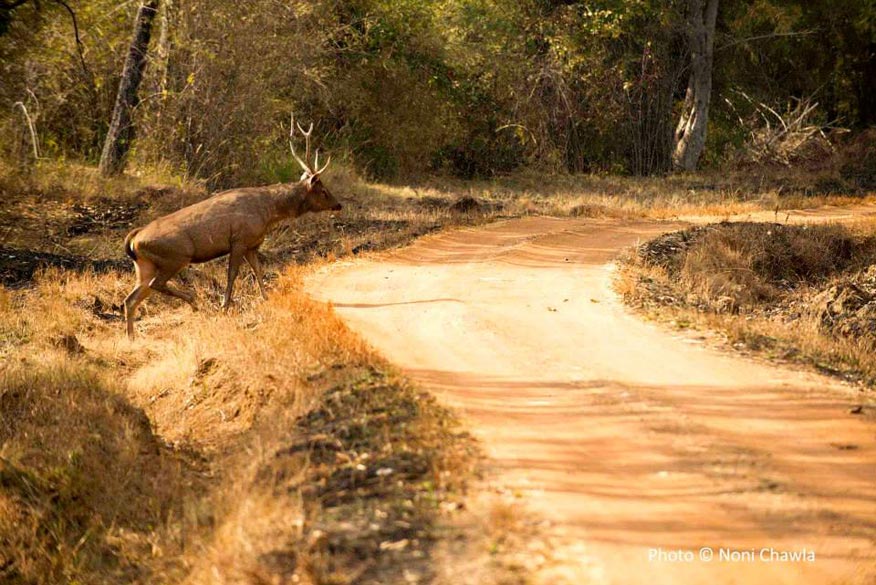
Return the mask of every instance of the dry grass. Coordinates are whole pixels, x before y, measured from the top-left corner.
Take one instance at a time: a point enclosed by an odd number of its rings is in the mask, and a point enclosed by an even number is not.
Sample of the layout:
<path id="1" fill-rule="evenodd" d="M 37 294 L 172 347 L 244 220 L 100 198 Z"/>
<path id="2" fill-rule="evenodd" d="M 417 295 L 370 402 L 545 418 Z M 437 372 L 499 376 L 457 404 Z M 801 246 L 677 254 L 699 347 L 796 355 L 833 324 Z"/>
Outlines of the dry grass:
<path id="1" fill-rule="evenodd" d="M 148 171 L 139 171 L 108 178 L 101 175 L 96 167 L 60 160 L 44 160 L 31 167 L 12 166 L 6 161 L 0 159 L 0 193 L 8 197 L 18 197 L 24 195 L 36 195 L 42 201 L 62 201 L 72 198 L 81 202 L 86 202 L 103 197 L 122 198 L 131 197 L 145 186 L 152 185 L 167 185 L 183 190 L 197 190 L 199 186 L 192 184 L 184 184 L 169 173 L 161 169 L 152 169 Z"/>
<path id="2" fill-rule="evenodd" d="M 396 376 L 322 304 L 313 302 L 300 289 L 300 270 L 293 267 L 276 278 L 269 302 L 257 302 L 254 283 L 243 283 L 238 311 L 224 316 L 209 309 L 197 312 L 156 297 L 139 325 L 145 335 L 133 344 L 125 340 L 115 315 L 95 309 L 125 295 L 128 275 L 48 271 L 31 288 L 0 293 L 0 377 L 2 481 L 0 487 L 3 578 L 38 583 L 79 580 L 87 583 L 145 582 L 274 583 L 295 576 L 301 583 L 392 582 L 394 568 L 399 562 L 425 573 L 440 503 L 454 496 L 471 463 L 467 438 L 458 435 L 451 417 Z"/>
<path id="3" fill-rule="evenodd" d="M 716 224 L 666 235 L 648 243 L 624 260 L 617 287 L 627 301 L 653 317 L 680 327 L 719 331 L 731 346 L 775 359 L 804 364 L 824 372 L 876 386 L 876 334 L 869 317 L 870 296 L 862 291 L 858 305 L 846 306 L 844 318 L 858 320 L 843 329 L 833 326 L 836 316 L 825 318 L 827 307 L 842 311 L 842 291 L 857 290 L 870 277 L 867 268 L 876 262 L 876 223 L 871 220 L 845 225 Z"/>
<path id="4" fill-rule="evenodd" d="M 156 572 L 173 576 L 177 567 L 151 561 L 156 545 L 178 553 L 182 544 L 171 530 L 173 520 L 182 514 L 190 487 L 172 452 L 164 449 L 153 434 L 145 414 L 128 403 L 106 372 L 55 353 L 36 363 L 23 360 L 3 368 L 0 378 L 0 444 L 0 565 L 6 582 L 55 583 L 88 576 L 87 582 L 110 583 L 148 579 Z"/>
<path id="5" fill-rule="evenodd" d="M 317 258 L 333 258 L 400 245 L 415 237 L 449 226 L 475 224 L 500 218 L 534 214 L 565 216 L 669 218 L 693 214 L 722 216 L 759 210 L 799 209 L 829 204 L 843 205 L 868 200 L 872 195 L 840 189 L 815 175 L 783 169 L 758 174 L 754 172 L 648 178 L 584 176 L 550 176 L 529 172 L 485 182 L 463 182 L 445 178 L 414 186 L 365 183 L 350 170 L 338 164 L 325 180 L 346 206 L 339 215 L 310 215 L 284 225 L 270 234 L 262 250 L 270 263 L 305 263 Z M 78 269 L 91 266 L 102 271 L 127 265 L 120 243 L 131 228 L 208 196 L 202 185 L 183 184 L 157 171 L 110 180 L 101 178 L 93 168 L 68 164 L 47 162 L 28 172 L 0 168 L 0 264 L 3 248 L 55 254 L 56 258 L 17 258 L 21 265 L 8 277 L 9 265 L 0 265 L 0 276 L 7 285 L 30 278 L 33 266 L 49 264 Z M 475 209 L 458 210 L 454 206 L 462 196 L 476 199 Z"/>
<path id="6" fill-rule="evenodd" d="M 744 182 L 704 177 L 652 180 L 585 177 L 551 179 L 532 174 L 483 184 L 446 181 L 415 187 L 366 184 L 341 166 L 326 181 L 346 203 L 343 214 L 304 217 L 273 232 L 263 248 L 269 279 L 270 301 L 260 302 L 250 273 L 240 278 L 237 309 L 228 315 L 217 312 L 225 272 L 221 262 L 191 268 L 182 276 L 183 284 L 197 291 L 200 313 L 156 294 L 144 304 L 137 326 L 142 336 L 132 344 L 123 337 L 119 305 L 133 283 L 120 247 L 127 229 L 207 195 L 198 185 L 181 185 L 159 175 L 105 181 L 85 166 L 43 164 L 27 176 L 1 170 L 0 246 L 26 253 L 0 266 L 4 279 L 9 269 L 15 288 L 0 290 L 0 580 L 34 583 L 190 582 L 195 583 L 386 583 L 433 579 L 435 549 L 454 534 L 437 529 L 459 508 L 460 491 L 473 466 L 471 441 L 457 429 L 450 415 L 411 387 L 350 333 L 329 309 L 302 294 L 298 265 L 400 245 L 416 236 L 451 225 L 470 225 L 502 217 L 530 214 L 668 217 L 689 212 L 734 212 L 794 205 L 824 203 L 825 198 L 783 188 L 783 178 L 749 191 Z M 523 530 L 513 508 L 498 506 L 479 525 L 487 543 L 472 559 L 511 557 L 511 567 L 488 577 L 507 582 L 523 581 L 529 560 L 512 560 L 523 541 L 507 534 Z M 60 268 L 41 269 L 37 258 L 23 269 L 29 251 L 41 251 L 63 261 Z M 453 208 L 460 195 L 471 195 L 480 203 L 467 211 Z M 108 260 L 96 266 L 81 259 Z"/>
<path id="7" fill-rule="evenodd" d="M 347 212 L 336 218 L 309 216 L 275 232 L 264 248 L 271 300 L 260 302 L 251 274 L 240 278 L 237 309 L 228 315 L 217 312 L 225 267 L 215 264 L 191 268 L 181 279 L 199 293 L 200 313 L 158 295 L 148 299 L 138 320 L 139 340 L 132 344 L 123 338 L 119 304 L 132 285 L 133 275 L 108 263 L 96 274 L 83 262 L 42 270 L 35 261 L 25 272 L 13 272 L 16 289 L 0 289 L 0 398 L 36 416 L 31 426 L 18 424 L 18 415 L 2 419 L 4 477 L 0 523 L 15 527 L 0 563 L 1 577 L 28 582 L 282 582 L 327 583 L 404 581 L 401 567 L 426 579 L 442 503 L 455 496 L 472 466 L 471 442 L 456 430 L 451 416 L 398 377 L 334 316 L 330 308 L 309 299 L 300 289 L 300 263 L 397 245 L 444 225 L 483 222 L 499 210 L 453 211 L 453 199 L 437 199 L 432 191 L 410 198 L 405 190 L 365 185 L 340 168 L 332 183 L 348 200 Z M 59 168 L 2 183 L 15 189 L 0 211 L 15 228 L 0 234 L 15 253 L 13 269 L 34 249 L 63 258 L 121 256 L 120 242 L 130 227 L 204 196 L 195 185 L 152 188 L 138 179 L 103 182 L 87 169 Z M 18 493 L 32 484 L 45 497 L 39 500 Z M 57 464 L 85 459 L 87 482 L 79 482 L 81 465 Z M 61 488 L 70 493 L 69 506 L 52 495 Z M 44 395 L 61 392 L 64 401 L 44 400 Z M 50 417 L 32 404 L 56 409 Z"/>
<path id="8" fill-rule="evenodd" d="M 872 200 L 873 193 L 846 185 L 836 177 L 789 168 L 756 168 L 736 171 L 670 175 L 665 177 L 631 177 L 588 175 L 558 175 L 550 176 L 530 171 L 486 181 L 433 180 L 426 185 L 439 192 L 462 193 L 504 205 L 507 214 L 582 215 L 592 217 L 645 217 L 657 219 L 667 219 L 690 215 L 727 216 L 761 210 L 806 209 L 828 204 L 843 205 Z"/>
<path id="9" fill-rule="evenodd" d="M 839 225 L 786 225 L 774 223 L 727 222 L 697 227 L 656 238 L 641 247 L 639 259 L 645 264 L 663 268 L 669 280 L 676 281 L 688 296 L 713 307 L 719 312 L 733 312 L 778 300 L 783 294 L 802 285 L 814 285 L 841 271 L 864 267 L 873 254 L 876 243 L 867 238 L 855 238 L 846 227 Z"/>

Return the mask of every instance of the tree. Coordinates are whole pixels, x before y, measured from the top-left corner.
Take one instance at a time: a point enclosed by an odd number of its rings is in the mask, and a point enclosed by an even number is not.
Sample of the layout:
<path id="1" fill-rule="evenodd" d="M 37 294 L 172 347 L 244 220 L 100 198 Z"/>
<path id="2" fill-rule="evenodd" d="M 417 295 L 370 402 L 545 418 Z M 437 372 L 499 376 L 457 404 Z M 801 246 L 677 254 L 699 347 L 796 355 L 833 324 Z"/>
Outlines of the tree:
<path id="1" fill-rule="evenodd" d="M 134 25 L 134 33 L 124 66 L 110 124 L 104 144 L 100 161 L 100 170 L 103 175 L 119 174 L 124 169 L 125 159 L 134 136 L 132 117 L 133 110 L 139 103 L 138 91 L 145 67 L 148 47 L 150 41 L 152 24 L 161 0 L 148 0 L 139 6 Z"/>
<path id="2" fill-rule="evenodd" d="M 694 171 L 705 147 L 712 82 L 715 29 L 719 0 L 688 0 L 686 29 L 691 57 L 691 69 L 681 115 L 675 133 L 675 146 L 673 156 L 673 165 L 680 170 Z"/>

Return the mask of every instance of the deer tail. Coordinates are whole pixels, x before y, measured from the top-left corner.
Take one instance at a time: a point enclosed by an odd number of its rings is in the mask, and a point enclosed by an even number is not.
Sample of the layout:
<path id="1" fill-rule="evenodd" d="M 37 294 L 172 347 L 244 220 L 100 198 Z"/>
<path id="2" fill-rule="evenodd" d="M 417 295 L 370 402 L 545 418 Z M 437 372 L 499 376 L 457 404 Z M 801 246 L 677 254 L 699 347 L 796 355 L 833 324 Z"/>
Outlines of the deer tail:
<path id="1" fill-rule="evenodd" d="M 125 252 L 127 256 L 136 261 L 137 257 L 136 253 L 133 248 L 132 241 L 135 236 L 140 232 L 140 228 L 136 228 L 129 233 L 126 237 L 124 243 Z"/>

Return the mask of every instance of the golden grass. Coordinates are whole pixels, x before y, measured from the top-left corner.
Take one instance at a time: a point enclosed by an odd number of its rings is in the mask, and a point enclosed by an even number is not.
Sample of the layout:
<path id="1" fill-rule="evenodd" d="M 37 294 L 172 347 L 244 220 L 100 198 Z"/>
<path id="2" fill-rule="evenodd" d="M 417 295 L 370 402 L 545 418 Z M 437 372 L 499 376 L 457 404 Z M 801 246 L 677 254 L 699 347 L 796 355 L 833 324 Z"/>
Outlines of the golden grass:
<path id="1" fill-rule="evenodd" d="M 447 222 L 466 223 L 484 220 L 419 205 L 403 196 L 386 196 L 341 175 L 340 186 L 372 200 L 372 204 L 349 205 L 339 227 L 323 216 L 310 216 L 275 233 L 267 246 L 271 278 L 269 302 L 258 299 L 251 274 L 238 279 L 236 308 L 228 315 L 217 312 L 225 268 L 217 263 L 191 269 L 183 280 L 198 292 L 201 312 L 155 294 L 145 304 L 137 324 L 141 337 L 132 343 L 124 339 L 117 306 L 132 285 L 133 274 L 76 272 L 50 268 L 38 274 L 33 287 L 12 291 L 0 288 L 0 352 L 4 376 L 14 363 L 36 371 L 57 359 L 68 365 L 57 378 L 63 388 L 85 371 L 101 382 L 104 394 L 143 415 L 161 461 L 173 461 L 174 480 L 139 453 L 130 433 L 117 433 L 119 448 L 128 447 L 134 458 L 101 467 L 94 453 L 87 451 L 93 485 L 131 476 L 126 466 L 138 469 L 166 489 L 154 497 L 170 513 L 119 530 L 106 519 L 113 516 L 105 501 L 54 509 L 50 499 L 40 505 L 23 499 L 1 510 L 2 522 L 14 525 L 24 516 L 40 517 L 44 508 L 59 517 L 58 537 L 48 542 L 34 530 L 16 534 L 16 556 L 4 564 L 7 576 L 24 576 L 35 582 L 118 582 L 121 569 L 147 582 L 275 582 L 295 574 L 299 582 L 346 582 L 364 574 L 376 575 L 407 559 L 419 559 L 428 547 L 439 504 L 467 474 L 467 455 L 459 451 L 449 415 L 387 371 L 384 364 L 323 305 L 312 301 L 300 291 L 300 269 L 286 266 L 278 276 L 279 262 L 353 253 L 358 245 L 370 250 L 401 243 Z M 64 234 L 74 205 L 118 188 L 118 198 L 136 203 L 142 180 L 103 182 L 86 171 L 59 168 L 57 185 L 47 177 L 33 183 L 4 209 L 14 217 L 21 208 L 42 222 L 41 209 L 55 210 L 43 224 L 45 233 Z M 63 238 L 60 250 L 53 236 L 35 240 L 51 252 L 119 254 L 123 231 L 98 230 L 85 236 Z M 368 476 L 348 501 L 324 510 L 320 499 L 344 492 L 342 477 L 357 476 L 368 455 L 400 474 L 380 483 L 377 500 Z M 363 436 L 314 466 L 312 449 L 346 428 L 333 422 L 326 427 L 300 421 L 307 412 L 354 421 Z M 122 421 L 62 416 L 51 427 L 58 437 L 122 426 Z M 186 188 L 148 206 L 143 220 L 185 203 L 194 191 Z M 422 544 L 413 539 L 397 551 L 392 530 L 395 522 L 409 523 L 425 535 Z M 44 474 L 43 461 L 14 459 L 16 477 Z M 140 500 L 110 490 L 119 506 L 140 505 Z M 90 543 L 69 554 L 57 547 L 60 541 Z M 42 446 L 63 460 L 65 445 L 60 441 Z M 370 564 L 362 565 L 354 551 L 371 546 Z M 6 243 L 27 247 L 35 239 L 13 235 Z M 27 445 L 32 433 L 6 442 L 5 447 Z M 0 396 L 9 397 L 16 387 L 5 377 Z M 349 518 L 362 518 L 354 534 L 346 527 Z M 40 391 L 53 391 L 41 377 L 33 381 Z M 325 396 L 356 398 L 324 405 Z M 83 513 L 92 519 L 87 527 L 73 520 Z M 74 489 L 76 503 L 84 497 L 85 487 Z M 4 484 L 0 494 L 15 497 Z M 43 202 L 43 190 L 55 189 Z"/>
<path id="2" fill-rule="evenodd" d="M 164 560 L 151 561 L 156 540 L 170 552 L 180 552 L 180 544 L 168 526 L 186 504 L 185 481 L 171 453 L 161 448 L 144 414 L 126 401 L 110 375 L 82 361 L 52 351 L 38 361 L 22 359 L 4 366 L 0 374 L 0 547 L 4 579 L 32 583 L 55 583 L 87 576 L 90 583 L 113 583 L 133 577 L 148 577 Z M 173 574 L 175 567 L 171 564 L 160 568 L 165 574 Z"/>
<path id="3" fill-rule="evenodd" d="M 655 219 L 665 219 L 694 215 L 721 217 L 761 210 L 774 210 L 814 208 L 828 204 L 845 205 L 873 200 L 873 193 L 847 193 L 834 190 L 816 175 L 796 169 L 771 168 L 723 172 L 714 171 L 692 174 L 679 174 L 662 177 L 629 177 L 605 175 L 545 175 L 531 170 L 487 181 L 463 181 L 448 179 L 432 179 L 425 184 L 439 193 L 465 193 L 475 197 L 504 204 L 506 213 L 513 215 L 544 214 L 564 216 L 581 214 L 594 217 L 645 217 Z"/>
<path id="4" fill-rule="evenodd" d="M 820 324 L 820 294 L 834 284 L 853 276 L 876 260 L 876 221 L 868 218 L 843 225 L 789 226 L 785 236 L 776 239 L 768 224 L 731 224 L 700 239 L 687 253 L 678 255 L 675 267 L 654 265 L 633 254 L 624 259 L 615 284 L 619 293 L 646 315 L 679 328 L 717 331 L 729 346 L 772 359 L 800 364 L 872 386 L 876 383 L 876 358 L 873 335 L 843 336 L 827 330 Z"/>
<path id="5" fill-rule="evenodd" d="M 0 160 L 0 192 L 8 197 L 23 194 L 38 194 L 42 200 L 56 200 L 73 199 L 84 203 L 99 197 L 123 198 L 132 195 L 147 185 L 169 185 L 181 189 L 194 189 L 197 185 L 185 183 L 165 169 L 134 169 L 126 174 L 109 177 L 102 176 L 97 167 L 64 160 L 43 160 L 30 168 L 13 167 L 7 162 Z"/>
<path id="6" fill-rule="evenodd" d="M 339 164 L 330 171 L 325 181 L 346 208 L 333 219 L 326 215 L 307 216 L 274 231 L 262 249 L 286 261 L 293 258 L 302 263 L 316 256 L 333 257 L 399 245 L 417 236 L 446 226 L 475 224 L 501 217 L 535 214 L 565 216 L 670 218 L 693 214 L 722 216 L 761 210 L 800 209 L 828 204 L 845 205 L 873 199 L 871 194 L 850 195 L 813 187 L 818 182 L 815 176 L 798 171 L 778 170 L 704 174 L 649 178 L 573 175 L 548 176 L 530 171 L 486 181 L 465 182 L 449 178 L 434 178 L 415 186 L 368 183 L 349 168 Z M 30 172 L 0 167 L 0 219 L 8 227 L 0 231 L 0 244 L 88 257 L 124 259 L 120 243 L 128 229 L 208 196 L 202 185 L 182 182 L 165 171 L 144 171 L 109 179 L 101 178 L 95 168 L 71 163 L 46 161 Z M 135 220 L 106 229 L 66 235 L 82 219 L 76 205 L 89 204 L 99 213 L 109 205 L 135 206 Z M 461 196 L 475 197 L 483 206 L 473 213 L 456 213 L 450 206 Z"/>
<path id="7" fill-rule="evenodd" d="M 130 275 L 45 271 L 31 289 L 0 292 L 0 401 L 1 405 L 0 535 L 3 576 L 38 583 L 65 581 L 113 583 L 123 580 L 170 583 L 270 583 L 296 575 L 299 583 L 345 583 L 367 573 L 372 580 L 401 563 L 417 563 L 429 545 L 441 502 L 452 496 L 469 470 L 467 441 L 457 436 L 450 416 L 395 375 L 323 304 L 312 301 L 300 289 L 301 268 L 290 267 L 275 281 L 268 302 L 259 301 L 253 281 L 241 282 L 238 308 L 226 315 L 208 307 L 198 312 L 159 297 L 150 298 L 138 341 L 126 340 L 121 322 L 95 310 L 95 297 L 105 308 L 125 295 Z M 425 540 L 395 550 L 397 521 L 415 525 Z M 362 564 L 355 550 L 372 549 L 371 562 Z M 385 481 L 375 471 L 386 468 L 397 474 Z M 320 455 L 326 441 L 340 446 Z M 359 518 L 353 533 L 348 526 L 351 518 Z"/>

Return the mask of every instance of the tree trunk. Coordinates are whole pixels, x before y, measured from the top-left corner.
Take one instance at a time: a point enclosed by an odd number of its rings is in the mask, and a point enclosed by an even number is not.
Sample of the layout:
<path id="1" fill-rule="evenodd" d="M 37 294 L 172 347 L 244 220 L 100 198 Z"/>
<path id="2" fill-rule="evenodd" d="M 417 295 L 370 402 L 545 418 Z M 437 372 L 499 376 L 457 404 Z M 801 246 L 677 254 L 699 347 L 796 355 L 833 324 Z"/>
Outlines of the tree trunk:
<path id="1" fill-rule="evenodd" d="M 676 168 L 687 171 L 695 170 L 705 146 L 711 91 L 715 28 L 718 8 L 718 0 L 689 0 L 687 17 L 688 39 L 691 55 L 691 70 L 682 111 L 675 134 L 675 146 L 673 156 L 673 163 Z"/>
<path id="2" fill-rule="evenodd" d="M 119 174 L 124 168 L 125 159 L 134 137 L 134 128 L 132 122 L 132 112 L 139 102 L 138 91 L 146 64 L 146 59 L 153 21 L 159 6 L 160 0 L 146 0 L 138 10 L 134 25 L 133 37 L 124 66 L 110 125 L 104 145 L 100 162 L 100 170 L 103 175 Z"/>
<path id="3" fill-rule="evenodd" d="M 165 92 L 167 88 L 168 66 L 170 51 L 170 44 L 171 12 L 173 8 L 173 0 L 164 0 L 159 18 L 159 30 L 157 43 L 153 51 L 153 58 L 152 60 L 155 64 L 155 86 L 154 91 L 163 101 Z"/>

